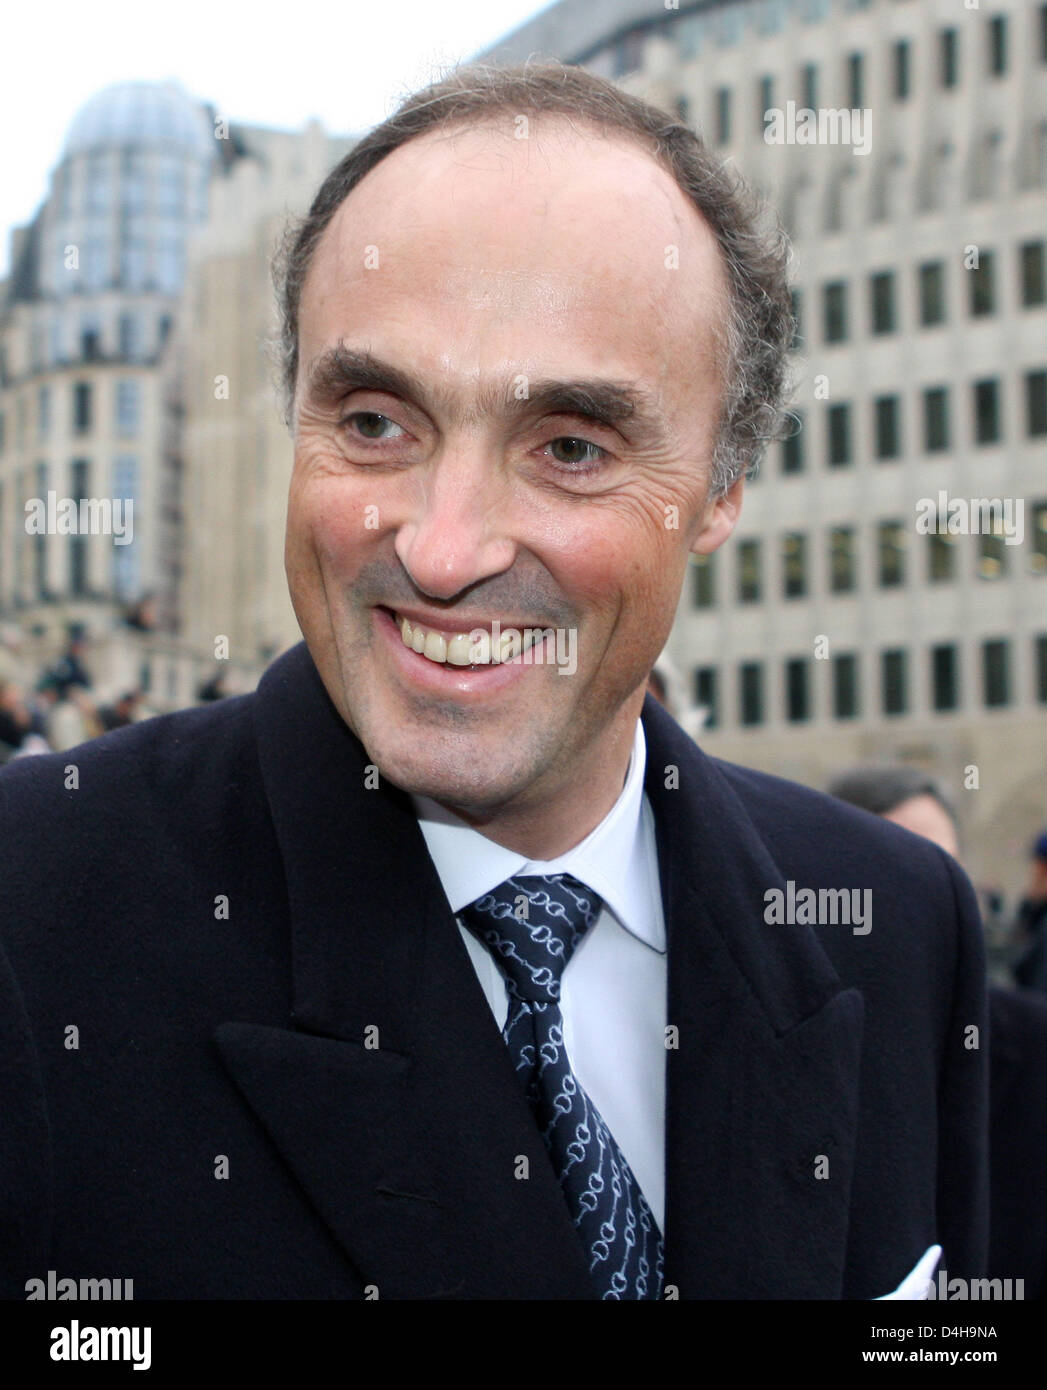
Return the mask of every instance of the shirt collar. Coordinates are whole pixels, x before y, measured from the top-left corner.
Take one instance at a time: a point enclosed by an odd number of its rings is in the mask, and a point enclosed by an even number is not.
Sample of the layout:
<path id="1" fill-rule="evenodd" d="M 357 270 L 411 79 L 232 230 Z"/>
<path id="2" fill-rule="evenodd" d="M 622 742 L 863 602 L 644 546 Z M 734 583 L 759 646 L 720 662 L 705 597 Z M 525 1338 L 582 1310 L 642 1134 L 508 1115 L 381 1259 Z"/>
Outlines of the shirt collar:
<path id="1" fill-rule="evenodd" d="M 628 771 L 622 792 L 606 816 L 580 844 L 552 861 L 533 861 L 489 839 L 426 796 L 412 796 L 422 833 L 451 907 L 455 913 L 507 879 L 515 876 L 569 873 L 591 888 L 625 929 L 660 953 L 665 951 L 665 932 L 658 876 L 653 814 L 643 790 L 646 761 L 646 744 L 642 723 L 638 718 Z"/>

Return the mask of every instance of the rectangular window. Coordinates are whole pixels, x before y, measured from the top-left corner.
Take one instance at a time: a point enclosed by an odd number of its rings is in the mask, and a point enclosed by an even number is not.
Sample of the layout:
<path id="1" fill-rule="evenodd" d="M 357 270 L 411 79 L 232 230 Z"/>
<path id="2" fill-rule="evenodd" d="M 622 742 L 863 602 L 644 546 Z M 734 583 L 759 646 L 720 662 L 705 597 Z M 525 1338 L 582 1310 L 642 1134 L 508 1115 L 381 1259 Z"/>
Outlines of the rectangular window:
<path id="1" fill-rule="evenodd" d="M 693 586 L 693 601 L 695 609 L 711 608 L 715 603 L 715 554 L 701 554 L 694 556 L 692 564 Z"/>
<path id="2" fill-rule="evenodd" d="M 995 306 L 994 271 L 994 254 L 990 251 L 981 251 L 977 265 L 966 272 L 969 278 L 969 311 L 972 316 L 985 316 L 993 313 Z"/>
<path id="3" fill-rule="evenodd" d="M 850 404 L 840 403 L 829 407 L 827 412 L 828 430 L 828 464 L 832 467 L 848 466 L 852 461 L 850 417 Z"/>
<path id="4" fill-rule="evenodd" d="M 774 106 L 774 85 L 772 77 L 766 75 L 759 78 L 757 93 L 757 132 L 763 134 L 766 122 L 766 112 Z"/>
<path id="5" fill-rule="evenodd" d="M 791 311 L 793 319 L 793 330 L 790 345 L 790 351 L 798 351 L 802 344 L 802 337 L 803 317 L 802 312 L 803 304 L 802 293 L 798 288 L 793 288 L 790 293 L 791 305 Z"/>
<path id="6" fill-rule="evenodd" d="M 91 429 L 92 415 L 92 404 L 91 383 L 78 382 L 73 385 L 73 417 L 74 429 L 77 434 L 85 434 Z"/>
<path id="7" fill-rule="evenodd" d="M 813 63 L 808 63 L 803 66 L 802 73 L 802 104 L 804 108 L 814 110 L 818 104 L 818 72 L 817 65 Z"/>
<path id="8" fill-rule="evenodd" d="M 849 106 L 853 109 L 864 108 L 864 77 L 863 56 L 859 53 L 853 53 L 847 56 L 847 82 L 849 97 Z"/>
<path id="9" fill-rule="evenodd" d="M 929 547 L 928 562 L 928 580 L 933 583 L 950 581 L 955 578 L 956 568 L 956 537 L 946 534 L 934 532 L 928 534 Z"/>
<path id="10" fill-rule="evenodd" d="M 1037 692 L 1037 702 L 1047 704 L 1047 636 L 1042 635 L 1036 638 L 1035 647 L 1035 657 Z"/>
<path id="11" fill-rule="evenodd" d="M 893 396 L 877 397 L 874 403 L 875 449 L 876 458 L 882 460 L 899 458 L 901 451 L 900 397 Z"/>
<path id="12" fill-rule="evenodd" d="M 782 537 L 782 572 L 783 596 L 788 599 L 803 597 L 807 594 L 807 560 L 806 537 L 801 533 L 788 533 Z"/>
<path id="13" fill-rule="evenodd" d="M 122 379 L 117 382 L 116 391 L 116 431 L 120 437 L 134 437 L 138 432 L 140 425 L 140 383 L 134 379 Z"/>
<path id="14" fill-rule="evenodd" d="M 37 432 L 39 440 L 46 440 L 49 436 L 51 425 L 51 388 L 45 384 L 38 388 L 37 395 Z"/>
<path id="15" fill-rule="evenodd" d="M 926 388 L 923 393 L 924 423 L 924 452 L 937 452 L 947 450 L 950 446 L 950 437 L 947 387 Z"/>
<path id="16" fill-rule="evenodd" d="M 795 410 L 791 413 L 797 418 L 792 431 L 781 443 L 781 468 L 783 473 L 790 474 L 802 472 L 804 468 L 804 438 L 803 434 L 804 414 L 802 410 Z"/>
<path id="17" fill-rule="evenodd" d="M 120 600 L 129 601 L 138 596 L 140 546 L 134 540 L 129 544 L 112 546 L 112 584 L 114 593 Z M 138 487 L 138 457 L 132 454 L 117 454 L 113 467 L 113 497 L 123 501 L 123 514 L 126 519 L 130 508 L 137 507 Z"/>
<path id="18" fill-rule="evenodd" d="M 852 652 L 833 656 L 833 714 L 836 719 L 848 719 L 857 717 L 859 710 L 859 683 L 858 656 Z"/>
<path id="19" fill-rule="evenodd" d="M 921 326 L 933 326 L 945 322 L 945 288 L 944 265 L 940 262 L 929 262 L 920 266 L 918 273 L 918 290 Z"/>
<path id="20" fill-rule="evenodd" d="M 891 649 L 883 651 L 881 659 L 882 708 L 886 716 L 896 716 L 906 713 L 908 706 L 908 689 L 907 652 L 902 649 Z"/>
<path id="21" fill-rule="evenodd" d="M 880 587 L 898 587 L 904 585 L 906 578 L 906 554 L 908 534 L 905 525 L 900 521 L 886 521 L 877 526 L 878 574 Z"/>
<path id="22" fill-rule="evenodd" d="M 911 80 L 910 63 L 911 47 L 909 41 L 904 38 L 895 42 L 893 51 L 894 59 L 893 65 L 894 89 L 895 99 L 902 101 L 907 100 L 911 93 Z"/>
<path id="23" fill-rule="evenodd" d="M 705 712 L 704 728 L 716 728 L 719 722 L 717 669 L 713 667 L 700 667 L 694 671 L 694 697 L 697 708 Z"/>
<path id="24" fill-rule="evenodd" d="M 806 658 L 796 658 L 785 661 L 785 690 L 786 718 L 788 722 L 804 722 L 811 718 L 810 685 L 810 661 Z"/>
<path id="25" fill-rule="evenodd" d="M 1008 568 L 1008 551 L 1002 527 L 1002 521 L 997 520 L 993 531 L 984 533 L 978 537 L 978 576 L 984 580 L 994 580 L 1005 576 Z"/>
<path id="26" fill-rule="evenodd" d="M 1007 68 L 1007 21 L 1005 15 L 995 15 L 988 20 L 988 42 L 987 63 L 989 74 L 993 76 L 1005 75 Z"/>
<path id="27" fill-rule="evenodd" d="M 848 332 L 847 323 L 847 283 L 842 281 L 826 284 L 823 288 L 823 329 L 824 339 L 827 343 L 846 342 Z"/>
<path id="28" fill-rule="evenodd" d="M 958 653 L 955 645 L 945 644 L 933 647 L 931 652 L 932 702 L 935 711 L 943 712 L 957 710 L 959 703 Z"/>
<path id="29" fill-rule="evenodd" d="M 739 542 L 737 549 L 738 560 L 737 575 L 738 603 L 760 602 L 762 594 L 761 545 L 759 540 L 747 539 Z"/>
<path id="30" fill-rule="evenodd" d="M 1036 502 L 1032 509 L 1032 531 L 1028 553 L 1028 567 L 1033 574 L 1047 574 L 1047 502 Z"/>
<path id="31" fill-rule="evenodd" d="M 981 446 L 1000 442 L 1000 421 L 999 382 L 995 378 L 973 382 L 973 405 L 975 442 Z"/>
<path id="32" fill-rule="evenodd" d="M 131 313 L 125 313 L 120 316 L 119 323 L 119 352 L 122 359 L 129 361 L 133 361 L 139 358 L 141 351 L 141 324 L 138 315 Z"/>
<path id="33" fill-rule="evenodd" d="M 880 272 L 870 276 L 870 305 L 871 327 L 873 334 L 885 334 L 896 330 L 894 284 L 894 276 L 892 272 Z"/>
<path id="34" fill-rule="evenodd" d="M 751 727 L 763 723 L 763 668 L 759 662 L 741 663 L 739 675 L 739 694 L 740 700 L 739 721 L 742 726 Z"/>
<path id="35" fill-rule="evenodd" d="M 85 596 L 87 592 L 87 536 L 81 533 L 69 536 L 69 555 L 70 565 L 69 588 L 72 596 Z M 89 496 L 89 466 L 87 460 L 80 459 L 72 461 L 71 470 L 71 495 L 76 502 Z"/>
<path id="36" fill-rule="evenodd" d="M 982 643 L 983 671 L 983 696 L 985 706 L 989 708 L 1001 707 L 1010 703 L 1009 643 L 1005 640 L 990 640 Z"/>
<path id="37" fill-rule="evenodd" d="M 940 84 L 943 88 L 950 89 L 958 85 L 959 50 L 957 29 L 947 27 L 939 32 L 939 70 Z"/>
<path id="38" fill-rule="evenodd" d="M 1025 380 L 1027 434 L 1031 437 L 1035 437 L 1047 434 L 1047 369 L 1026 373 Z"/>
<path id="39" fill-rule="evenodd" d="M 829 567 L 830 589 L 832 593 L 843 593 L 855 591 L 857 584 L 856 534 L 853 527 L 834 527 L 829 531 Z"/>
<path id="40" fill-rule="evenodd" d="M 1047 265 L 1045 265 L 1045 243 L 1040 241 L 1023 244 L 1019 249 L 1020 265 L 1019 275 L 1021 288 L 1021 307 L 1035 307 L 1047 303 Z"/>
<path id="41" fill-rule="evenodd" d="M 716 94 L 716 139 L 719 146 L 728 143 L 731 137 L 731 90 L 727 88 L 718 88 Z"/>
<path id="42" fill-rule="evenodd" d="M 48 592 L 47 579 L 47 546 L 48 538 L 46 533 L 38 533 L 33 536 L 34 587 L 37 598 L 44 598 Z M 46 504 L 48 486 L 48 467 L 45 461 L 36 464 L 36 496 Z"/>

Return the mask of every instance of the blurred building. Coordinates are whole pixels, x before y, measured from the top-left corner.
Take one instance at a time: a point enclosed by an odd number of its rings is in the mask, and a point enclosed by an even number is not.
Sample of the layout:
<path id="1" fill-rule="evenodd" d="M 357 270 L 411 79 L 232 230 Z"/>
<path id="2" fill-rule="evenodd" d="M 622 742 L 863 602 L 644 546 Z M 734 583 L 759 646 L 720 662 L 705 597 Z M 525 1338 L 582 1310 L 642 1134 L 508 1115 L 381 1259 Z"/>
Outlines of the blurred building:
<path id="1" fill-rule="evenodd" d="M 263 668 L 272 656 L 301 638 L 288 593 L 283 561 L 286 504 L 293 452 L 276 393 L 276 375 L 269 348 L 277 327 L 271 275 L 272 256 L 289 215 L 303 215 L 327 173 L 351 147 L 351 138 L 326 136 L 318 122 L 310 122 L 301 134 L 241 126 L 234 128 L 241 154 L 226 177 L 213 183 L 211 216 L 193 243 L 181 331 L 184 337 L 185 411 L 182 433 L 186 481 L 185 510 L 190 521 L 191 557 L 185 584 L 185 632 L 195 649 L 206 651 L 222 636 L 229 638 L 230 654 Z"/>
<path id="2" fill-rule="evenodd" d="M 122 83 L 91 97 L 72 122 L 46 198 L 31 224 L 13 231 L 10 275 L 0 286 L 0 622 L 18 630 L 22 680 L 31 680 L 61 654 L 73 625 L 86 632 L 89 668 L 103 694 L 142 685 L 155 709 L 187 704 L 214 669 L 215 635 L 231 636 L 229 620 L 214 630 L 195 621 L 200 604 L 228 616 L 254 581 L 241 539 L 257 543 L 257 468 L 246 485 L 230 442 L 242 429 L 196 427 L 205 348 L 217 350 L 234 385 L 234 409 L 244 407 L 242 364 L 260 349 L 253 332 L 267 315 L 269 295 L 243 257 L 260 205 L 248 191 L 264 185 L 272 207 L 305 199 L 346 142 L 326 142 L 321 131 L 271 132 L 230 124 L 174 84 Z M 263 644 L 228 643 L 230 687 L 253 685 Z M 223 244 L 226 261 L 206 263 L 185 296 L 191 242 L 203 230 L 210 249 Z M 198 324 L 201 291 L 215 295 L 204 325 Z M 187 337 L 184 309 L 196 311 L 194 330 L 210 337 Z M 41 509 L 28 530 L 26 502 Z M 214 226 L 215 217 L 233 222 L 233 233 Z"/>
<path id="3" fill-rule="evenodd" d="M 647 0 L 563 0 L 480 56 L 510 62 L 546 55 L 585 66 L 686 120 L 769 198 L 795 240 L 797 432 L 770 450 L 759 479 L 747 487 L 741 525 L 723 550 L 693 568 L 668 650 L 689 677 L 694 707 L 687 715 L 707 751 L 818 786 L 850 763 L 899 759 L 932 769 L 956 791 L 975 877 L 1017 887 L 1030 834 L 1047 816 L 1047 5 L 999 0 L 972 9 L 946 0 L 754 0 L 654 6 Z M 922 534 L 916 520 L 927 504 L 985 498 L 1023 502 L 1023 537 L 1008 544 L 1000 506 L 988 534 Z M 850 143 L 769 143 L 779 119 L 787 140 L 802 111 L 865 111 L 862 154 L 852 126 Z"/>

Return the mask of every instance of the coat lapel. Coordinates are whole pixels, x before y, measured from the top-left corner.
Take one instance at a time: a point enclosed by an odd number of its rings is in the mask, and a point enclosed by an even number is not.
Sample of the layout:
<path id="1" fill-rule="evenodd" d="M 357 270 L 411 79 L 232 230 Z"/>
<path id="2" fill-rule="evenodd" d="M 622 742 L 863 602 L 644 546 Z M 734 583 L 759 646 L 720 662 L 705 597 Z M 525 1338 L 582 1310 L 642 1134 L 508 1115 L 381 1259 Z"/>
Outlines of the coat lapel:
<path id="1" fill-rule="evenodd" d="M 214 1034 L 226 1069 L 361 1276 L 382 1297 L 593 1298 L 581 1249 L 545 1151 L 435 872 L 408 798 L 388 785 L 367 789 L 367 756 L 334 709 L 303 643 L 281 658 L 264 676 L 255 699 L 259 758 L 284 865 L 291 919 L 293 1028 L 226 1022 Z"/>
<path id="2" fill-rule="evenodd" d="M 862 1000 L 857 989 L 844 989 L 810 926 L 771 926 L 764 922 L 765 889 L 785 887 L 784 878 L 724 775 L 650 698 L 643 713 L 648 749 L 646 790 L 654 811 L 668 950 L 668 1024 L 678 1029 L 678 1046 L 667 1049 L 667 1282 L 688 1298 L 839 1298 L 842 1292 L 857 1112 Z"/>

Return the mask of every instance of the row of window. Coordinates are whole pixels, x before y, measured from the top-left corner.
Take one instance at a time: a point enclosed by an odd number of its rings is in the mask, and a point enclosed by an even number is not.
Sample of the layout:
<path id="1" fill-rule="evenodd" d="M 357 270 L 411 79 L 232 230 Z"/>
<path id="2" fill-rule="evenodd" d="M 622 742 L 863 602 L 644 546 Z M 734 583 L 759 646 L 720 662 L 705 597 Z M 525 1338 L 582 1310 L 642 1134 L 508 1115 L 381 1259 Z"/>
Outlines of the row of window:
<path id="1" fill-rule="evenodd" d="M 113 393 L 113 429 L 120 438 L 135 438 L 141 429 L 142 410 L 142 382 L 136 378 L 121 378 L 116 380 Z M 94 428 L 96 396 L 92 382 L 70 382 L 70 417 L 72 433 L 86 436 Z M 46 384 L 37 387 L 35 398 L 36 441 L 43 442 L 50 438 L 54 421 L 53 401 L 55 388 Z M 17 419 L 17 445 L 20 450 L 25 447 L 25 410 L 23 401 L 20 397 L 16 405 Z M 4 451 L 6 441 L 5 412 L 0 411 L 0 454 Z"/>
<path id="2" fill-rule="evenodd" d="M 806 656 L 785 659 L 781 664 L 780 711 L 786 723 L 803 723 L 815 717 L 814 666 L 828 667 L 830 708 L 833 719 L 848 720 L 877 714 L 892 717 L 908 714 L 912 707 L 914 653 L 904 648 L 888 648 L 876 654 L 842 653 L 821 662 Z M 958 643 L 942 643 L 927 648 L 924 676 L 930 706 L 937 714 L 959 710 L 963 699 L 963 651 Z M 978 664 L 980 668 L 979 697 L 984 709 L 999 709 L 1015 703 L 1011 640 L 995 638 L 980 642 Z M 756 727 L 768 722 L 768 661 L 745 661 L 737 664 L 736 723 L 742 727 Z M 721 704 L 721 668 L 706 665 L 693 670 L 694 702 L 706 712 L 705 728 L 718 728 L 724 719 Z M 1033 697 L 1038 703 L 1047 704 L 1047 634 L 1033 638 Z M 862 661 L 878 667 L 877 689 L 867 690 L 862 687 Z"/>
<path id="3" fill-rule="evenodd" d="M 146 361 L 163 347 L 172 329 L 172 315 L 125 311 L 111 319 L 95 309 L 84 309 L 76 317 L 67 310 L 55 313 L 47 319 L 37 317 L 30 327 L 30 371 L 41 372 L 52 366 L 65 366 L 75 361 L 103 361 L 115 358 L 128 362 Z M 0 346 L 0 386 L 10 385 L 13 379 L 9 369 L 5 350 Z"/>
<path id="4" fill-rule="evenodd" d="M 965 265 L 968 316 L 985 317 L 995 313 L 1000 307 L 998 256 L 994 251 L 980 248 L 970 256 L 971 265 Z M 898 275 L 893 269 L 871 273 L 867 280 L 866 323 L 869 335 L 880 336 L 897 332 L 900 327 Z M 936 260 L 915 266 L 916 327 L 942 326 L 947 320 L 946 262 Z M 1041 239 L 1016 246 L 1018 302 L 1022 309 L 1047 305 L 1047 244 Z M 846 343 L 852 336 L 851 285 L 845 280 L 827 282 L 821 286 L 821 337 L 824 344 Z M 803 291 L 793 289 L 792 308 L 795 321 L 794 349 L 803 343 Z"/>
<path id="5" fill-rule="evenodd" d="M 55 211 L 59 217 L 68 218 L 78 209 L 94 215 L 107 213 L 116 205 L 128 213 L 152 212 L 155 216 L 183 219 L 200 216 L 207 205 L 210 170 L 206 163 L 190 157 L 147 151 L 128 146 L 118 150 L 107 150 L 65 161 L 55 172 L 52 189 Z"/>
<path id="6" fill-rule="evenodd" d="M 730 595 L 721 591 L 720 569 L 733 554 L 733 601 L 739 604 L 757 604 L 770 595 L 764 554 L 777 550 L 778 595 L 785 599 L 806 598 L 811 591 L 812 551 L 811 536 L 802 532 L 786 532 L 775 541 L 753 538 L 739 539 L 726 550 L 696 557 L 692 569 L 692 603 L 696 609 L 711 609 Z M 1010 545 L 999 508 L 993 517 L 997 528 L 973 537 L 974 575 L 989 582 L 1009 574 L 1013 552 L 1021 551 L 1027 572 L 1047 576 L 1047 500 L 1033 503 L 1022 517 L 1022 545 L 1014 543 L 1018 533 L 1011 516 Z M 911 577 L 911 541 L 914 523 L 893 519 L 877 522 L 873 531 L 877 584 L 884 589 L 904 587 Z M 824 540 L 828 592 L 835 594 L 854 593 L 860 586 L 858 528 L 843 524 L 826 529 Z M 930 584 L 956 580 L 961 537 L 935 530 L 919 540 L 925 556 L 924 580 Z M 948 518 L 939 518 L 938 524 L 944 528 Z"/>
<path id="7" fill-rule="evenodd" d="M 152 291 L 175 296 L 181 289 L 185 278 L 186 260 L 185 237 L 178 232 L 155 232 L 148 237 L 132 234 L 128 228 L 121 227 L 117 236 L 106 229 L 66 228 L 49 241 L 43 271 L 44 287 L 60 297 L 75 291 L 94 291 L 111 288 L 134 292 Z"/>
<path id="8" fill-rule="evenodd" d="M 709 42 L 722 49 L 740 44 L 747 27 L 763 37 L 781 32 L 785 22 L 787 0 L 762 0 L 758 5 L 737 4 L 710 6 L 705 13 L 665 16 L 661 22 L 650 22 L 624 33 L 602 56 L 609 75 L 617 79 L 642 67 L 646 39 L 657 31 L 674 43 L 683 59 L 698 56 Z M 987 16 L 972 43 L 979 46 L 976 60 L 987 77 L 998 78 L 1009 72 L 1012 30 L 1007 14 Z M 959 28 L 951 26 L 937 31 L 934 42 L 932 83 L 944 89 L 955 88 L 960 81 L 962 54 Z M 906 101 L 913 91 L 916 45 L 910 38 L 892 40 L 890 51 L 892 93 L 897 100 Z M 857 53 L 847 56 L 844 76 L 852 107 L 864 105 L 864 55 Z M 1041 63 L 1047 63 L 1047 5 L 1042 4 L 1031 18 L 1033 31 L 1030 35 Z M 791 6 L 805 23 L 820 23 L 828 17 L 829 0 L 793 0 Z M 847 0 L 846 9 L 866 8 L 870 0 Z M 800 87 L 806 97 L 810 90 L 805 69 Z M 1025 36 L 1018 34 L 1019 46 Z"/>
<path id="9" fill-rule="evenodd" d="M 1005 418 L 1004 385 L 997 377 L 970 382 L 970 443 L 984 448 L 1003 442 Z M 950 386 L 940 385 L 923 388 L 919 395 L 920 449 L 925 455 L 946 452 L 956 446 Z M 870 456 L 881 463 L 902 458 L 905 454 L 902 396 L 892 394 L 874 397 L 870 403 Z M 827 467 L 840 468 L 854 465 L 858 453 L 855 447 L 856 405 L 851 401 L 828 403 L 821 412 L 823 423 L 822 455 Z M 1023 414 L 1015 423 L 1024 426 L 1024 436 L 1029 439 L 1047 436 L 1047 369 L 1037 369 L 1023 374 Z M 803 473 L 807 465 L 811 435 L 806 409 L 794 408 L 790 413 L 795 418 L 790 434 L 779 443 L 780 470 L 785 474 Z"/>
<path id="10" fill-rule="evenodd" d="M 817 110 L 823 97 L 829 95 L 831 105 L 833 93 L 822 93 L 822 74 L 817 64 L 809 62 L 801 66 L 791 90 L 779 91 L 773 74 L 764 74 L 755 79 L 753 112 L 756 132 L 762 134 L 769 119 L 768 112 L 792 99 L 800 109 Z M 890 51 L 890 94 L 895 101 L 906 102 L 914 93 L 915 43 L 909 37 L 892 40 Z M 984 26 L 984 72 L 992 79 L 1006 75 L 1009 65 L 1008 18 L 1005 14 L 987 17 Z M 959 30 L 952 27 L 939 30 L 937 37 L 936 85 L 945 90 L 957 88 L 961 79 L 961 47 Z M 868 101 L 866 54 L 852 51 L 844 56 L 841 89 L 847 107 L 853 110 L 866 108 Z M 720 87 L 715 94 L 714 138 L 717 144 L 728 144 L 732 138 L 734 91 L 728 87 Z M 1047 63 L 1047 5 L 1040 8 L 1040 60 Z"/>

